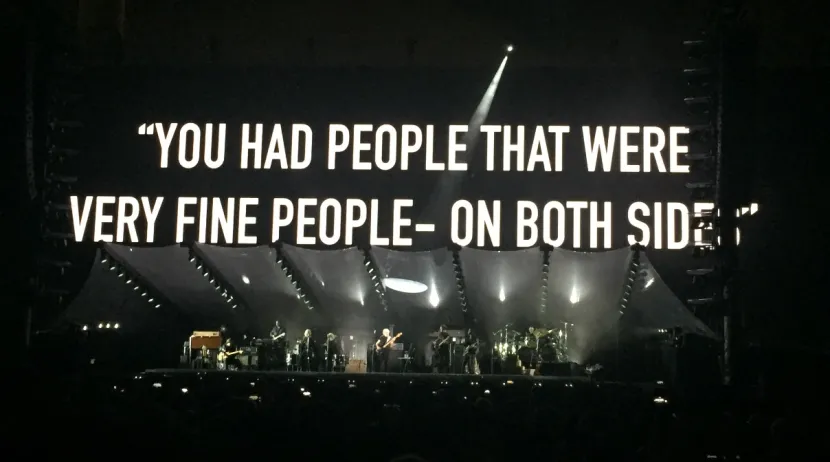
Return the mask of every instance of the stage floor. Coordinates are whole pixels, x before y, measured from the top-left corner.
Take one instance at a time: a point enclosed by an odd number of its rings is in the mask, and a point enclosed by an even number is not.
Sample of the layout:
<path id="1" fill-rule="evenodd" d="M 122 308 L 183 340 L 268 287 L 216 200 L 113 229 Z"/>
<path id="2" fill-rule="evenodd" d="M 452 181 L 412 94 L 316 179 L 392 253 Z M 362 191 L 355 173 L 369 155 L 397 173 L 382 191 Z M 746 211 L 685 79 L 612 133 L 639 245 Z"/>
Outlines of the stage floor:
<path id="1" fill-rule="evenodd" d="M 277 382 L 285 380 L 304 381 L 321 381 L 375 382 L 388 383 L 415 382 L 447 385 L 477 383 L 499 385 L 523 385 L 538 386 L 542 384 L 560 384 L 564 387 L 593 385 L 633 387 L 640 389 L 653 389 L 661 386 L 661 383 L 628 383 L 608 381 L 598 381 L 586 376 L 540 376 L 487 374 L 483 375 L 425 373 L 383 373 L 369 372 L 363 373 L 329 372 L 271 371 L 225 371 L 205 369 L 148 369 L 143 374 L 148 377 L 157 376 L 176 377 L 184 379 L 188 377 L 228 377 L 272 380 Z"/>

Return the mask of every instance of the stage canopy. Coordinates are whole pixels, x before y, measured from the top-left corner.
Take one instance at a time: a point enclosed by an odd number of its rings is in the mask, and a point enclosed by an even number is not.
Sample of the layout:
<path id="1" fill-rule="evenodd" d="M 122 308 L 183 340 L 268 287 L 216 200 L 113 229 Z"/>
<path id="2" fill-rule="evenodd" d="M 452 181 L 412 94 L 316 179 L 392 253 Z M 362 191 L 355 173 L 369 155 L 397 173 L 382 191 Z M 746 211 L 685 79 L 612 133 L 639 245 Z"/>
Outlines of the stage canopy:
<path id="1" fill-rule="evenodd" d="M 107 244 L 100 251 L 85 286 L 66 312 L 68 320 L 95 328 L 100 324 L 118 325 L 125 332 L 138 330 L 171 310 L 191 324 L 193 330 L 214 330 L 223 325 L 256 336 L 265 335 L 277 318 L 293 331 L 314 327 L 370 334 L 391 321 L 462 326 L 467 316 L 490 333 L 506 325 L 539 325 L 566 322 L 595 333 L 612 327 L 620 317 L 620 301 L 634 250 L 626 248 L 603 252 L 585 253 L 555 249 L 546 253 L 538 248 L 515 251 L 488 251 L 465 248 L 455 252 L 445 248 L 421 252 L 402 252 L 382 248 L 321 251 L 291 246 L 238 248 L 203 245 L 138 248 Z M 624 313 L 638 329 L 654 330 L 681 327 L 686 332 L 713 337 L 713 333 L 671 292 L 642 250 L 639 271 L 632 298 Z M 158 307 L 146 300 L 153 296 L 165 302 Z M 548 273 L 547 283 L 543 284 L 543 271 Z M 542 293 L 548 298 L 543 310 Z"/>

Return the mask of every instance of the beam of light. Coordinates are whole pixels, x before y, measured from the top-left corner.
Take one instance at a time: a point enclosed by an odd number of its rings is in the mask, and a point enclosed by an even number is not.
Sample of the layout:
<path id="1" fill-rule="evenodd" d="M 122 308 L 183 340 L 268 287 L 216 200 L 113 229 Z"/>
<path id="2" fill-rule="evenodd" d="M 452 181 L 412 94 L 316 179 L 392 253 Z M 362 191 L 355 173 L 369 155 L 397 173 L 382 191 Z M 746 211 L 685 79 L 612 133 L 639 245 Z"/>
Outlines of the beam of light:
<path id="1" fill-rule="evenodd" d="M 572 290 L 569 300 L 571 304 L 575 304 L 579 302 L 580 300 L 580 296 L 578 291 L 576 287 L 573 287 Z"/>
<path id="2" fill-rule="evenodd" d="M 654 283 L 654 277 L 650 278 L 646 281 L 644 288 L 647 289 Z"/>
<path id="3" fill-rule="evenodd" d="M 499 293 L 499 299 L 502 303 L 503 302 L 506 300 L 506 295 L 503 287 L 501 287 Z"/>
<path id="4" fill-rule="evenodd" d="M 431 195 L 427 206 L 417 222 L 432 223 L 440 221 L 446 212 L 451 209 L 451 204 L 458 198 L 462 183 L 468 172 L 457 172 L 453 171 L 443 173 Z M 485 122 L 488 115 L 502 76 L 508 60 L 508 56 L 504 56 L 495 74 L 481 99 L 468 124 L 468 130 L 462 141 L 466 146 L 466 150 L 459 154 L 459 161 L 470 163 L 473 155 L 475 146 L 480 136 L 480 128 Z M 434 238 L 442 242 L 448 242 L 446 234 L 448 230 L 441 233 L 435 233 Z"/>
<path id="5" fill-rule="evenodd" d="M 246 275 L 242 275 L 241 280 L 242 278 L 243 283 L 248 284 L 250 284 L 250 280 Z"/>
<path id="6" fill-rule="evenodd" d="M 430 292 L 429 301 L 430 305 L 434 308 L 437 308 L 440 302 L 440 298 L 439 297 L 435 286 L 433 285 Z"/>

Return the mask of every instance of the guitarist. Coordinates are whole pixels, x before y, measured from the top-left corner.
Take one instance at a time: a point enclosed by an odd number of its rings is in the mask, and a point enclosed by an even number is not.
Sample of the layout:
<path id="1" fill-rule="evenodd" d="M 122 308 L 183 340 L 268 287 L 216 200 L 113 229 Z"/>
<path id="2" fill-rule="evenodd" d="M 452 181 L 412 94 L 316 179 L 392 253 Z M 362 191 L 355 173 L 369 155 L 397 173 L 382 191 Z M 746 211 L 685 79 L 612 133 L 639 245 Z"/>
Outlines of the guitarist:
<path id="1" fill-rule="evenodd" d="M 220 362 L 224 363 L 225 370 L 242 370 L 242 365 L 238 357 L 242 350 L 237 350 L 233 344 L 232 340 L 229 337 L 220 348 L 218 358 Z"/>
<path id="2" fill-rule="evenodd" d="M 471 328 L 468 328 L 464 340 L 465 348 L 462 369 L 466 374 L 477 374 L 477 358 L 476 358 L 479 346 L 479 340 Z"/>
<path id="3" fill-rule="evenodd" d="M 375 343 L 375 347 L 377 360 L 376 372 L 388 372 L 388 362 L 391 349 L 394 344 L 396 339 L 400 337 L 400 332 L 397 336 L 392 337 L 389 329 L 383 329 L 382 334 Z"/>
<path id="4" fill-rule="evenodd" d="M 450 369 L 451 338 L 446 331 L 446 325 L 441 325 L 439 328 L 438 336 L 434 342 L 433 347 L 434 362 L 437 373 L 449 373 Z"/>
<path id="5" fill-rule="evenodd" d="M 286 339 L 287 333 L 278 320 L 276 320 L 274 325 L 271 330 L 269 335 L 272 342 L 267 355 L 269 365 L 278 368 L 285 367 L 286 355 L 287 354 L 286 349 L 287 341 Z"/>

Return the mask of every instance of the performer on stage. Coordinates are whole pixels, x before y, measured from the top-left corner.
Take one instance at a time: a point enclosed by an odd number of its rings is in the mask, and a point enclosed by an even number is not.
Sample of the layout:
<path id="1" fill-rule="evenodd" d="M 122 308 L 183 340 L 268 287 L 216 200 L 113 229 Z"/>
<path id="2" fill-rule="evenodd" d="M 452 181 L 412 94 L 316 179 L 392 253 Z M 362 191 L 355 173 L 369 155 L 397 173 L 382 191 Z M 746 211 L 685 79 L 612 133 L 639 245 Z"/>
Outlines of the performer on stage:
<path id="1" fill-rule="evenodd" d="M 337 342 L 337 336 L 333 333 L 328 333 L 326 337 L 326 342 L 324 346 L 325 350 L 325 372 L 333 372 L 337 362 L 337 358 L 340 353 L 339 346 Z"/>
<path id="2" fill-rule="evenodd" d="M 238 357 L 241 351 L 237 350 L 230 338 L 228 338 L 223 345 L 220 346 L 218 358 L 219 361 L 223 366 L 225 370 L 242 370 L 242 365 Z"/>
<path id="3" fill-rule="evenodd" d="M 450 373 L 451 338 L 446 331 L 447 327 L 444 325 L 440 325 L 438 336 L 434 342 L 433 349 L 433 365 L 435 366 L 438 373 Z"/>
<path id="4" fill-rule="evenodd" d="M 300 367 L 302 371 L 317 371 L 317 347 L 316 343 L 312 337 L 312 333 L 310 329 L 306 329 L 299 345 L 299 351 Z"/>
<path id="5" fill-rule="evenodd" d="M 267 356 L 268 368 L 284 368 L 286 365 L 286 359 L 287 353 L 286 349 L 287 343 L 287 333 L 278 320 L 277 319 L 269 334 L 272 344 L 268 349 Z"/>
<path id="6" fill-rule="evenodd" d="M 375 372 L 388 372 L 388 365 L 389 355 L 396 338 L 400 336 L 392 337 L 389 329 L 383 329 L 382 334 L 375 343 L 376 359 L 375 368 Z"/>
<path id="7" fill-rule="evenodd" d="M 464 346 L 465 346 L 462 370 L 468 374 L 478 374 L 477 354 L 479 346 L 479 340 L 471 328 L 467 329 L 465 337 L 463 341 Z"/>

